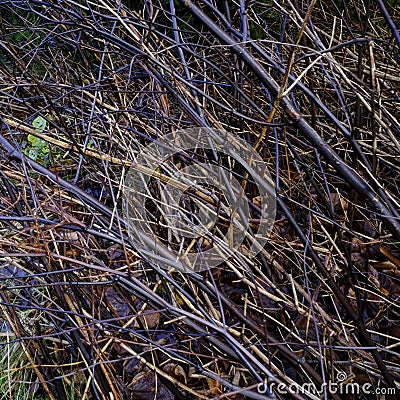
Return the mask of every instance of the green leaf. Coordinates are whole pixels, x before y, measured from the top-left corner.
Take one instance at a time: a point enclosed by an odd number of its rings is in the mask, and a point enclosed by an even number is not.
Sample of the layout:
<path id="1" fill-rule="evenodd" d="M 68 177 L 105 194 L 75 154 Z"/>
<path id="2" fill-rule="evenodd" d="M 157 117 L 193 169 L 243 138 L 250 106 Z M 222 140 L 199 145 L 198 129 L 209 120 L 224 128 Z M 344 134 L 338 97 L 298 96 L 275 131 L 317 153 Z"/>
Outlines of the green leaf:
<path id="1" fill-rule="evenodd" d="M 38 147 L 40 144 L 41 139 L 33 135 L 29 134 L 28 135 L 27 139 L 31 146 L 34 147 Z"/>
<path id="2" fill-rule="evenodd" d="M 42 154 L 48 154 L 50 151 L 50 149 L 48 145 L 43 140 L 43 144 L 41 146 L 40 150 Z"/>
<path id="3" fill-rule="evenodd" d="M 37 148 L 33 148 L 31 149 L 30 149 L 28 153 L 28 157 L 35 161 L 37 158 L 38 154 L 38 150 Z"/>
<path id="4" fill-rule="evenodd" d="M 36 131 L 40 133 L 44 131 L 46 127 L 47 123 L 46 119 L 40 116 L 38 116 L 33 120 L 32 124 Z"/>

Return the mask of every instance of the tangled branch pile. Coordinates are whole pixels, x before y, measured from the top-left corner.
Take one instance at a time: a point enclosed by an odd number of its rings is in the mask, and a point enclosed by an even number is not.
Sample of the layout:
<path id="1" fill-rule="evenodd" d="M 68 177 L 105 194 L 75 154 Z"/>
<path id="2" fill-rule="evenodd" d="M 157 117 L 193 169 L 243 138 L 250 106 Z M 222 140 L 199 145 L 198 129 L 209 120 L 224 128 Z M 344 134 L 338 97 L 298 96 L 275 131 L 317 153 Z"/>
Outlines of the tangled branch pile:
<path id="1" fill-rule="evenodd" d="M 400 140 L 399 9 L 395 1 L 214 1 L 84 1 L 1 1 L 0 6 L 1 23 L 0 58 L 1 115 L 0 226 L 1 288 L 0 399 L 233 399 L 273 397 L 258 385 L 266 380 L 291 391 L 287 394 L 275 393 L 276 398 L 353 398 L 351 394 L 328 393 L 326 384 L 344 376 L 352 383 L 366 383 L 383 390 L 399 387 L 400 290 L 399 213 Z M 274 180 L 277 197 L 277 213 L 274 228 L 263 250 L 254 258 L 245 257 L 252 238 L 244 240 L 241 250 L 215 269 L 191 274 L 161 268 L 137 251 L 129 237 L 122 211 L 122 194 L 125 176 L 142 148 L 171 132 L 198 126 L 226 130 L 245 140 L 264 159 Z M 224 165 L 243 185 L 253 213 L 257 208 L 257 192 L 244 170 L 236 169 L 223 156 L 209 162 Z M 154 203 L 154 231 L 169 246 L 168 226 Z M 181 212 L 193 213 L 195 192 L 187 190 Z M 148 192 L 160 196 L 160 182 L 153 182 Z M 174 161 L 185 164 L 192 156 L 187 152 Z M 371 394 L 355 394 L 354 399 L 371 398 Z"/>

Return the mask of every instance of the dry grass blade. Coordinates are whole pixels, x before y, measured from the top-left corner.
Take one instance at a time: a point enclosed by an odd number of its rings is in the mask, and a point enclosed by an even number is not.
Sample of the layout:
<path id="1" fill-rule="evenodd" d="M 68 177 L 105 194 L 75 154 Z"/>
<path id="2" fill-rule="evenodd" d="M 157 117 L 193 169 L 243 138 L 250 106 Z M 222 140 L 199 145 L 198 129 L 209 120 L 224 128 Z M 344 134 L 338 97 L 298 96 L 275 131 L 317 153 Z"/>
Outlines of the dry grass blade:
<path id="1" fill-rule="evenodd" d="M 11 1 L 1 0 L 0 9 L 0 400 L 11 399 L 138 399 L 288 399 L 370 399 L 372 394 L 332 392 L 330 382 L 347 389 L 367 384 L 391 398 L 399 397 L 400 289 L 400 144 L 399 5 L 397 0 L 377 1 L 188 1 Z M 154 170 L 137 162 L 144 149 L 169 134 L 198 126 L 227 131 L 241 139 L 265 161 L 274 182 L 278 205 L 274 227 L 264 247 L 252 258 L 257 229 L 263 222 L 257 179 L 248 174 L 251 162 L 240 165 L 232 156 L 212 147 L 194 146 L 169 157 Z M 130 168 L 149 177 L 140 193 L 151 233 L 144 232 L 145 251 L 132 238 L 122 204 Z M 177 268 L 176 253 L 201 256 L 217 245 L 224 260 L 217 268 L 190 274 L 158 267 L 160 260 Z M 248 208 L 248 223 L 232 224 L 236 214 L 244 221 L 245 211 L 228 203 L 229 194 Z M 243 241 L 235 252 L 232 226 L 243 232 Z M 191 165 L 201 166 L 199 175 L 181 174 Z M 165 251 L 154 258 L 155 238 Z M 215 182 L 230 188 L 225 193 Z M 174 191 L 184 192 L 178 200 Z"/>

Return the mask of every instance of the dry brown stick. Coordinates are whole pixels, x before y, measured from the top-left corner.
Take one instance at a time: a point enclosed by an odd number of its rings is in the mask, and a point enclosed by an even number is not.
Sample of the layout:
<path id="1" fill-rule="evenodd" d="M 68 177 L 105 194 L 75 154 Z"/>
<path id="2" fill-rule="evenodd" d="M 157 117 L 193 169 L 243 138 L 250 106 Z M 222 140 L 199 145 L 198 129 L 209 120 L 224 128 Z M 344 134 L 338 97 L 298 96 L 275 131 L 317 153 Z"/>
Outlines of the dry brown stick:
<path id="1" fill-rule="evenodd" d="M 330 163 L 363 197 L 367 198 L 373 207 L 384 216 L 388 229 L 398 238 L 400 238 L 400 222 L 394 219 L 388 207 L 381 201 L 379 197 L 369 185 L 351 168 L 343 161 L 329 145 L 325 142 L 296 110 L 292 103 L 286 98 L 282 98 L 282 103 L 286 112 L 295 124 L 313 144 L 326 158 Z M 246 49 L 243 45 L 237 42 L 220 28 L 198 7 L 191 1 L 184 1 L 180 1 L 197 17 L 224 43 L 230 46 L 231 50 L 239 55 L 258 76 L 263 83 L 277 96 L 279 92 L 279 87 L 264 69 Z M 316 253 L 315 254 L 310 247 L 312 257 L 319 270 L 327 279 L 339 301 L 341 302 L 357 326 L 361 336 L 368 346 L 373 346 L 372 341 L 360 317 L 356 314 L 347 300 L 341 291 L 337 286 Z M 393 378 L 389 372 L 380 355 L 377 351 L 373 351 L 374 358 L 388 384 L 394 387 L 394 383 Z M 290 212 L 281 200 L 278 199 L 279 204 L 293 225 L 304 244 L 308 243 L 303 232 L 293 218 Z"/>
<path id="2" fill-rule="evenodd" d="M 27 335 L 21 334 L 21 330 L 18 323 L 18 318 L 15 313 L 11 308 L 11 306 L 4 306 L 9 303 L 7 298 L 3 292 L 3 289 L 0 289 L 0 296 L 3 303 L 4 304 L 0 304 L 0 308 L 2 309 L 2 313 L 5 317 L 15 335 L 19 338 L 20 337 L 25 337 Z M 35 356 L 32 355 L 30 345 L 26 345 L 24 341 L 22 341 L 22 345 L 25 353 L 28 359 L 38 378 L 40 383 L 48 396 L 49 396 L 50 400 L 56 400 L 51 391 L 47 383 L 47 379 L 45 377 L 39 367 L 41 363 L 37 363 L 34 358 Z M 34 353 L 36 353 L 38 349 L 34 349 Z"/>
<path id="3" fill-rule="evenodd" d="M 395 237 L 400 239 L 400 222 L 393 215 L 389 208 L 380 198 L 369 184 L 363 180 L 361 176 L 343 161 L 333 149 L 316 132 L 296 109 L 289 99 L 283 97 L 282 104 L 284 109 L 291 120 L 304 134 L 310 141 L 324 156 L 327 160 L 356 191 L 364 198 L 366 198 L 375 210 L 382 215 L 388 228 Z M 250 53 L 244 46 L 233 39 L 219 27 L 198 7 L 190 1 L 180 1 L 213 32 L 220 40 L 231 48 L 233 52 L 237 53 L 247 64 L 266 86 L 275 96 L 279 93 L 279 87 L 263 67 Z"/>

